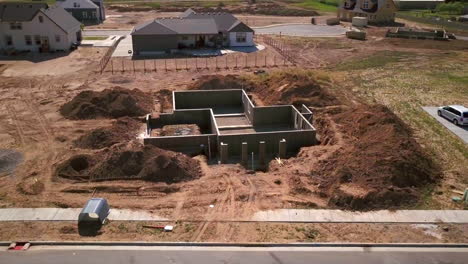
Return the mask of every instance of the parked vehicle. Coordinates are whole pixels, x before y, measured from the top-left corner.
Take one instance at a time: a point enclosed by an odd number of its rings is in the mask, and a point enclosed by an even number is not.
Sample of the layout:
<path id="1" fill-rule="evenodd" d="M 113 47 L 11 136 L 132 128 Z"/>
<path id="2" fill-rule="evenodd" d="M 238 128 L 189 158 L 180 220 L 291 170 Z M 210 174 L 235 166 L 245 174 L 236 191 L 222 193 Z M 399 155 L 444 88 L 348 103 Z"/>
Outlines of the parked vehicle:
<path id="1" fill-rule="evenodd" d="M 468 125 L 468 108 L 465 107 L 460 105 L 451 105 L 447 106 L 439 107 L 438 111 L 438 115 L 447 119 L 454 123 L 452 124 L 459 125 Z"/>

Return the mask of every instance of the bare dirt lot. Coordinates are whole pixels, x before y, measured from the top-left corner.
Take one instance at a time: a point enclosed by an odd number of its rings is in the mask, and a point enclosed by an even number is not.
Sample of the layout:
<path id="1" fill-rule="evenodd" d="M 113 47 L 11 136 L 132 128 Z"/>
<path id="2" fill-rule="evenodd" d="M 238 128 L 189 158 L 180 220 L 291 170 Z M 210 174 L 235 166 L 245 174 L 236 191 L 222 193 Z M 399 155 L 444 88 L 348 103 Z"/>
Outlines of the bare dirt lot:
<path id="1" fill-rule="evenodd" d="M 88 26 L 85 29 L 131 29 L 136 25 L 158 18 L 165 17 L 178 17 L 182 12 L 163 12 L 155 10 L 143 11 L 119 11 L 115 9 L 109 9 L 106 11 L 107 18 L 103 24 Z M 311 23 L 311 16 L 279 16 L 269 15 L 249 14 L 241 13 L 236 15 L 241 21 L 252 27 L 260 27 L 274 24 L 295 23 Z M 317 23 L 324 24 L 326 19 L 330 16 L 321 16 L 316 18 Z"/>
<path id="2" fill-rule="evenodd" d="M 466 68 L 468 64 L 466 42 L 453 41 L 447 42 L 383 39 L 384 29 L 370 28 L 369 40 L 364 42 L 345 39 L 320 39 L 282 38 L 297 55 L 297 66 L 320 70 L 289 69 L 269 69 L 265 75 L 253 75 L 252 70 L 239 69 L 233 72 L 240 74 L 243 81 L 229 83 L 230 87 L 246 89 L 258 104 L 291 103 L 307 103 L 315 113 L 320 145 L 303 149 L 297 156 L 286 160 L 283 167 L 272 161 L 269 171 L 250 174 L 240 165 L 207 165 L 205 157 L 197 156 L 190 160 L 200 165 L 200 174 L 187 181 L 177 182 L 134 180 L 93 181 L 83 177 L 71 178 L 57 177 L 57 169 L 72 157 L 82 155 L 105 159 L 100 165 L 125 163 L 138 156 L 141 140 L 139 136 L 145 129 L 138 116 L 133 118 L 135 123 L 115 124 L 120 121 L 104 116 L 87 119 L 67 119 L 60 112 L 61 107 L 86 89 L 97 92 L 118 86 L 126 90 L 138 89 L 153 100 L 153 113 L 170 110 L 170 91 L 205 86 L 201 82 L 210 78 L 206 75 L 226 76 L 234 71 L 222 69 L 215 71 L 130 72 L 100 75 L 97 70 L 99 60 L 105 50 L 92 48 L 81 48 L 67 56 L 49 58 L 40 56 L 32 61 L 0 61 L 0 149 L 10 149 L 23 153 L 23 159 L 14 172 L 0 177 L 0 207 L 80 207 L 93 195 L 107 198 L 112 207 L 149 209 L 172 219 L 209 219 L 214 216 L 230 217 L 250 214 L 261 209 L 334 207 L 360 209 L 388 208 L 462 208 L 461 204 L 451 203 L 452 190 L 462 190 L 468 186 L 468 151 L 465 145 L 426 116 L 419 106 L 467 102 Z M 237 241 L 245 241 L 240 234 L 247 234 L 258 227 L 252 225 L 238 234 L 236 225 L 207 223 L 189 226 L 186 235 L 180 235 L 180 239 L 215 241 L 238 236 Z M 270 231 L 258 231 L 247 241 L 297 241 L 305 239 L 303 235 L 293 236 L 289 239 L 265 235 Z M 107 144 L 93 146 L 93 130 L 99 138 L 102 134 Z M 114 224 L 116 229 L 129 229 L 138 237 L 139 227 Z M 76 143 L 84 138 L 90 139 L 92 148 Z M 322 235 L 334 227 L 316 227 Z M 62 237 L 54 228 L 47 235 Z M 131 171 L 120 170 L 121 175 L 136 175 Z M 123 130 L 127 131 L 123 137 L 113 137 Z M 25 224 L 25 228 L 34 229 L 36 224 Z M 387 241 L 384 234 L 375 241 Z M 107 238 L 126 239 L 115 235 Z M 427 241 L 422 237 L 414 236 L 421 241 Z M 100 175 L 110 171 L 102 169 Z M 20 237 L 17 233 L 7 237 Z M 93 169 L 94 176 L 99 170 Z"/>

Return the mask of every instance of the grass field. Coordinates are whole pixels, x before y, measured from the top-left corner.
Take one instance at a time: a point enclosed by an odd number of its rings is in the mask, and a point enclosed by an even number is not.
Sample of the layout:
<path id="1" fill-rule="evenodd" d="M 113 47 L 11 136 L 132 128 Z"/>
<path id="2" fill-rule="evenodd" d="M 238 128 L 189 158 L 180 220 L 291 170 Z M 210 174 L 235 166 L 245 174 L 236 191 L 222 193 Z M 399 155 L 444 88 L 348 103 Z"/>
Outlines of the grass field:
<path id="1" fill-rule="evenodd" d="M 339 0 L 305 0 L 294 4 L 296 6 L 314 10 L 325 12 L 335 12 L 339 3 Z"/>
<path id="2" fill-rule="evenodd" d="M 442 53 L 427 54 L 414 52 L 382 51 L 363 59 L 349 61 L 335 68 L 336 74 L 342 73 L 353 78 L 344 78 L 352 82 L 353 90 L 368 101 L 380 103 L 386 105 L 414 129 L 417 140 L 442 166 L 444 173 L 444 181 L 451 182 L 454 188 L 459 188 L 458 184 L 467 186 L 468 182 L 468 147 L 462 140 L 453 134 L 432 117 L 422 110 L 421 106 L 437 106 L 449 104 L 458 104 L 467 105 L 468 101 L 468 53 L 454 51 Z M 428 190 L 428 195 L 422 204 L 417 208 L 435 208 L 442 207 L 437 198 L 431 194 L 432 190 Z"/>

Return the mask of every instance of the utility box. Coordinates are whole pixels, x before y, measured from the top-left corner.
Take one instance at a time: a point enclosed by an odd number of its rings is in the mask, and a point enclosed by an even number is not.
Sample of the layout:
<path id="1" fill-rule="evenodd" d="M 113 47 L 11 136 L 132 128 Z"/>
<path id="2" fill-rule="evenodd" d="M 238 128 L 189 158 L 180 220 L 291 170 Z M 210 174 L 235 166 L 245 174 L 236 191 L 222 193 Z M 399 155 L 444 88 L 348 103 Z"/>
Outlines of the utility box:
<path id="1" fill-rule="evenodd" d="M 99 231 L 108 215 L 109 215 L 110 209 L 106 199 L 102 198 L 91 198 L 86 204 L 80 213 L 78 219 L 78 230 L 80 235 L 85 236 L 92 236 L 96 235 L 98 231 Z"/>
<path id="2" fill-rule="evenodd" d="M 360 27 L 364 27 L 368 25 L 368 19 L 365 17 L 353 17 L 352 20 L 352 26 Z"/>
<path id="3" fill-rule="evenodd" d="M 346 37 L 351 39 L 362 40 L 366 40 L 366 32 L 364 31 L 359 31 L 351 30 L 346 32 Z"/>
<path id="4" fill-rule="evenodd" d="M 330 18 L 326 20 L 326 24 L 329 25 L 339 25 L 340 23 L 340 22 L 339 18 Z"/>

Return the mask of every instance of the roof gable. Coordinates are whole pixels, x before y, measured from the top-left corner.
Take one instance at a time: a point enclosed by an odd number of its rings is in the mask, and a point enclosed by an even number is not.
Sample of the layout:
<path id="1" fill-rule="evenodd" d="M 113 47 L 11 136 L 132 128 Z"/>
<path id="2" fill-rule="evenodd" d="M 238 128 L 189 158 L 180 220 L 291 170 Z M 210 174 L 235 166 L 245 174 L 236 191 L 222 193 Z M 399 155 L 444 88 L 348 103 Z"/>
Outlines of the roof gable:
<path id="1" fill-rule="evenodd" d="M 174 31 L 161 24 L 156 20 L 153 20 L 142 24 L 135 27 L 132 32 L 131 35 L 173 35 L 178 33 Z"/>
<path id="2" fill-rule="evenodd" d="M 157 22 L 166 27 L 179 34 L 218 34 L 218 29 L 214 20 L 215 19 L 184 19 L 176 18 L 174 19 L 158 19 Z"/>
<path id="3" fill-rule="evenodd" d="M 240 21 L 238 21 L 232 25 L 231 28 L 228 29 L 228 32 L 254 32 L 254 30 L 247 26 L 247 25 Z"/>
<path id="4" fill-rule="evenodd" d="M 78 21 L 71 15 L 61 7 L 55 5 L 45 9 L 41 9 L 41 12 L 63 30 L 66 32 L 69 32 L 74 29 L 78 27 L 82 24 Z"/>

